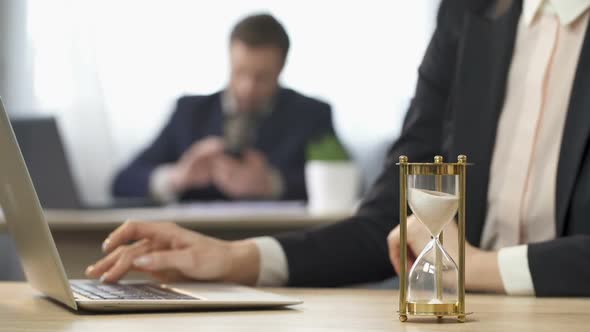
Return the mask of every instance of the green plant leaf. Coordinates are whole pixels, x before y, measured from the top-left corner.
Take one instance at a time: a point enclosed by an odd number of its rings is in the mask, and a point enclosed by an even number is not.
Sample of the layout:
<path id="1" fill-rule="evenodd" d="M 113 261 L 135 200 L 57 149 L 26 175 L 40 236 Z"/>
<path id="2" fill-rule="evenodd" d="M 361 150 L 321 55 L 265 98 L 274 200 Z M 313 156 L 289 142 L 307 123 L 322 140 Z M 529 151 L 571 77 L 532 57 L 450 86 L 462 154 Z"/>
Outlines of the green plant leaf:
<path id="1" fill-rule="evenodd" d="M 325 136 L 318 140 L 312 142 L 308 144 L 306 153 L 307 157 L 307 160 L 336 161 L 346 161 L 350 160 L 350 157 L 346 150 L 340 143 L 336 136 L 332 134 Z"/>

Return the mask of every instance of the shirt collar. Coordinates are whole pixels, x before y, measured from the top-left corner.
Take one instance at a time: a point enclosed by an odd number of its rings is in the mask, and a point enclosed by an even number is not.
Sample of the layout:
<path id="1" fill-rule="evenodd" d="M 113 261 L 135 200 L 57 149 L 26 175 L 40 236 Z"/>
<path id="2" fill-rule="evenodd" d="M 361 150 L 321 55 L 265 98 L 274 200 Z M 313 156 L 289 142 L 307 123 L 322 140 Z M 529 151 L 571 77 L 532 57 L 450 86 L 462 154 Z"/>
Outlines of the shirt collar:
<path id="1" fill-rule="evenodd" d="M 570 24 L 574 21 L 590 8 L 590 0 L 524 0 L 523 10 L 522 14 L 527 26 L 530 26 L 539 12 L 554 13 L 559 17 L 561 25 L 565 26 Z"/>
<path id="2" fill-rule="evenodd" d="M 222 91 L 221 96 L 221 100 L 222 110 L 224 114 L 231 114 L 237 112 L 237 104 L 235 98 L 230 94 L 228 87 Z M 275 107 L 276 93 L 266 104 L 262 106 L 260 110 L 258 110 L 260 113 L 265 115 L 271 113 Z"/>

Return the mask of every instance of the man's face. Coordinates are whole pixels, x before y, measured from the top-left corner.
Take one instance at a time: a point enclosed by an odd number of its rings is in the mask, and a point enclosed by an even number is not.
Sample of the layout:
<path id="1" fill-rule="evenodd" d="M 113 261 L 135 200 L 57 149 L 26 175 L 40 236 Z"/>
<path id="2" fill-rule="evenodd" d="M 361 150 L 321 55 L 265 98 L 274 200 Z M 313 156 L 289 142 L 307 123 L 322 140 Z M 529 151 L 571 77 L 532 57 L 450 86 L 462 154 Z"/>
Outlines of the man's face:
<path id="1" fill-rule="evenodd" d="M 277 89 L 278 85 L 278 79 L 283 66 L 283 55 L 279 48 L 272 46 L 265 46 L 251 47 L 240 41 L 233 41 L 230 46 L 230 60 L 231 70 L 229 88 L 231 95 L 236 102 L 238 111 L 255 111 L 269 101 Z"/>

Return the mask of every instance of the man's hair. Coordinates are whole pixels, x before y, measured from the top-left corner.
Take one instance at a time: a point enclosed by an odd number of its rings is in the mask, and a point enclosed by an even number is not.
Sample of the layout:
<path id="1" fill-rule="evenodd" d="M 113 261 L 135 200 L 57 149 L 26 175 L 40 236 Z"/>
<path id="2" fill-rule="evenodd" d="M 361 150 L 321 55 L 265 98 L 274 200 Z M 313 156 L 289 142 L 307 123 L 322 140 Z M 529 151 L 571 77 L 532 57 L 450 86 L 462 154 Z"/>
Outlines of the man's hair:
<path id="1" fill-rule="evenodd" d="M 252 47 L 267 46 L 273 46 L 278 48 L 281 50 L 283 57 L 283 61 L 286 59 L 290 45 L 290 40 L 283 26 L 271 14 L 258 14 L 254 15 L 250 15 L 239 21 L 233 29 L 230 36 L 230 42 L 240 41 L 247 45 Z"/>

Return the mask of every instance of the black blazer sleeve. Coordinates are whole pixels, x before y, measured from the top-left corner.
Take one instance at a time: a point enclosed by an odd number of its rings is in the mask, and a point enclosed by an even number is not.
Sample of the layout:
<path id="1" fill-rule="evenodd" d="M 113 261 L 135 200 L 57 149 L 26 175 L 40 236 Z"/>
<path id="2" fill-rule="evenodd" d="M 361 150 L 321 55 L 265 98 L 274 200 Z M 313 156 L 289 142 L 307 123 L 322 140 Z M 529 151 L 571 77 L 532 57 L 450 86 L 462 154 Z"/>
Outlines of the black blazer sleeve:
<path id="1" fill-rule="evenodd" d="M 405 119 L 401 135 L 390 149 L 384 170 L 370 192 L 365 198 L 359 211 L 354 217 L 336 224 L 300 232 L 282 235 L 277 237 L 287 257 L 289 273 L 289 286 L 332 286 L 381 280 L 393 275 L 394 271 L 389 261 L 386 238 L 389 232 L 398 224 L 399 197 L 399 170 L 395 164 L 399 155 L 406 155 L 413 161 L 430 161 L 433 156 L 441 153 L 445 113 L 453 78 L 457 48 L 457 35 L 463 12 L 455 10 L 454 2 L 445 0 L 439 11 L 437 28 L 430 43 L 419 70 L 419 77 L 415 95 Z"/>
<path id="2" fill-rule="evenodd" d="M 116 175 L 112 187 L 113 196 L 128 197 L 150 197 L 150 191 L 149 185 L 151 174 L 155 168 L 162 164 L 175 162 L 180 156 L 176 140 L 176 134 L 179 124 L 182 124 L 183 118 L 186 112 L 185 107 L 185 98 L 180 98 L 170 119 L 154 141 L 145 149 L 141 153 Z"/>
<path id="3" fill-rule="evenodd" d="M 590 236 L 586 235 L 574 235 L 538 243 L 533 243 L 528 245 L 528 252 L 529 268 L 532 278 L 536 296 L 544 297 L 547 296 L 590 296 L 590 286 L 588 285 L 590 272 Z"/>

